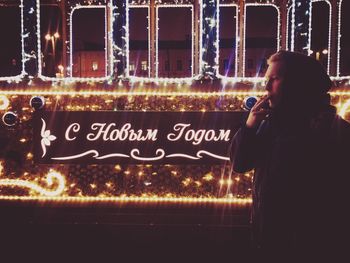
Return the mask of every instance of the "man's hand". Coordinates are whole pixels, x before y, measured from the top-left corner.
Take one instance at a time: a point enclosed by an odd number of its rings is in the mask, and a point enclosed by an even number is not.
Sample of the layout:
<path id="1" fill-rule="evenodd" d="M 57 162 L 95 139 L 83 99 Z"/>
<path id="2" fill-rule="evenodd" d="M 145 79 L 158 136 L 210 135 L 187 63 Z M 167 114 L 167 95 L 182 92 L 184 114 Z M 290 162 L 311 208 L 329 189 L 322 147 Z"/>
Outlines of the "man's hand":
<path id="1" fill-rule="evenodd" d="M 254 128 L 258 127 L 263 120 L 266 119 L 271 112 L 271 109 L 265 108 L 268 104 L 269 96 L 265 96 L 259 100 L 252 108 L 246 122 L 246 127 L 250 128 Z"/>

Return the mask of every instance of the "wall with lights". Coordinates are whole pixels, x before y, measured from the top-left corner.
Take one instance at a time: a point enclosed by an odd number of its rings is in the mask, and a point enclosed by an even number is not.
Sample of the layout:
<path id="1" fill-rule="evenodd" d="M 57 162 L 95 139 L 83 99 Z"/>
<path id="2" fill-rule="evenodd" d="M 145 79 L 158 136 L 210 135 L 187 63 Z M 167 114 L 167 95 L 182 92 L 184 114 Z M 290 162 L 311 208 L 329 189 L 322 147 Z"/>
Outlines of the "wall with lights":
<path id="1" fill-rule="evenodd" d="M 329 17 L 329 47 L 327 69 L 329 73 L 331 65 L 330 60 L 332 56 L 337 59 L 337 75 L 332 78 L 340 81 L 350 79 L 346 76 L 339 76 L 340 46 L 340 30 L 342 1 L 339 1 L 339 14 L 332 14 L 332 6 L 336 5 L 337 1 L 321 0 L 312 0 L 308 8 L 296 0 L 292 0 L 285 6 L 286 1 L 261 1 L 257 3 L 247 2 L 242 6 L 235 1 L 229 2 L 223 2 L 211 0 L 173 2 L 174 1 L 158 2 L 153 0 L 149 2 L 96 0 L 92 1 L 74 0 L 67 1 L 65 7 L 65 27 L 69 33 L 65 42 L 65 48 L 69 61 L 64 70 L 66 74 L 65 78 L 51 78 L 42 75 L 42 62 L 39 55 L 42 51 L 41 43 L 40 16 L 40 0 L 21 1 L 22 49 L 22 72 L 19 76 L 7 77 L 1 77 L 0 81 L 21 82 L 26 76 L 32 78 L 38 77 L 45 81 L 63 82 L 68 83 L 79 81 L 86 82 L 112 82 L 119 79 L 126 79 L 135 82 L 157 82 L 190 83 L 197 80 L 218 78 L 225 79 L 218 73 L 219 49 L 218 33 L 219 34 L 218 22 L 220 18 L 220 6 L 237 6 L 237 32 L 240 30 L 243 34 L 236 37 L 236 54 L 235 60 L 237 73 L 235 78 L 230 78 L 224 81 L 243 81 L 260 82 L 262 78 L 248 77 L 244 76 L 246 50 L 245 45 L 245 37 L 246 9 L 252 6 L 259 7 L 270 6 L 276 8 L 278 15 L 278 22 L 276 26 L 278 31 L 277 38 L 277 49 L 281 48 L 281 9 L 286 8 L 292 12 L 287 12 L 287 19 L 291 20 L 292 28 L 287 28 L 286 46 L 290 45 L 292 52 L 296 47 L 296 36 L 303 37 L 305 44 L 301 51 L 305 48 L 306 53 L 310 54 L 312 7 L 312 3 L 319 2 L 326 2 L 330 8 Z M 155 75 L 146 78 L 129 76 L 129 22 L 128 9 L 133 8 L 149 8 L 149 22 L 148 29 L 151 33 L 151 9 L 156 11 L 160 8 L 174 8 L 183 6 L 191 8 L 193 17 L 198 17 L 200 26 L 198 30 L 193 19 L 192 28 L 192 63 L 199 63 L 199 75 L 193 71 L 196 65 L 192 65 L 192 78 L 157 78 L 158 62 L 157 58 L 158 50 L 157 46 L 149 55 L 148 69 L 150 73 L 155 69 Z M 72 18 L 74 11 L 83 8 L 102 8 L 106 9 L 105 18 L 105 28 L 106 44 L 105 57 L 106 77 L 98 78 L 77 78 L 72 76 L 72 45 Z M 338 42 L 337 55 L 330 49 L 331 43 L 332 15 L 338 15 Z M 308 17 L 308 22 L 296 19 L 296 11 Z M 158 27 L 157 11 L 155 13 L 155 27 Z M 194 42 L 199 33 L 199 43 Z M 244 48 L 241 54 L 239 48 L 240 44 Z M 243 16 L 243 24 L 238 23 Z M 149 46 L 153 45 L 149 36 Z M 51 1 L 59 5 L 60 1 Z M 156 63 L 151 63 L 153 56 Z M 158 43 L 157 33 L 155 43 Z M 290 37 L 287 36 L 290 30 Z M 195 48 L 197 44 L 199 48 Z"/>
<path id="2" fill-rule="evenodd" d="M 248 78 L 238 74 L 238 69 L 244 73 L 245 39 L 245 22 L 246 8 L 250 6 L 273 6 L 279 15 L 282 7 L 279 1 L 261 1 L 257 3 L 248 2 L 244 5 L 238 5 L 237 1 L 221 2 L 216 0 L 164 2 L 152 1 L 125 1 L 73 0 L 67 1 L 65 27 L 69 35 L 64 45 L 70 58 L 65 78 L 52 78 L 42 75 L 42 65 L 39 56 L 41 52 L 40 32 L 40 0 L 21 0 L 21 17 L 22 71 L 19 76 L 0 78 L 0 112 L 2 116 L 1 134 L 9 143 L 10 153 L 0 152 L 0 200 L 29 200 L 67 202 L 118 202 L 213 203 L 243 206 L 251 204 L 251 173 L 241 174 L 233 173 L 229 164 L 218 166 L 156 165 L 49 165 L 36 165 L 33 160 L 32 143 L 32 118 L 34 111 L 42 109 L 56 111 L 120 111 L 240 111 L 244 109 L 244 100 L 250 96 L 262 96 L 263 78 Z M 157 71 L 157 48 L 148 54 L 148 78 L 129 76 L 129 20 L 128 11 L 132 8 L 148 8 L 149 48 L 153 45 L 150 28 L 153 22 L 156 30 L 158 29 L 156 10 L 160 8 L 176 8 L 185 7 L 192 9 L 192 78 L 156 78 L 157 74 L 152 75 L 152 70 Z M 106 57 L 105 62 L 108 75 L 102 78 L 77 78 L 72 76 L 72 19 L 74 11 L 83 8 L 103 8 L 105 12 Z M 227 78 L 219 74 L 218 69 L 219 57 L 219 7 L 237 6 L 236 41 L 236 77 Z M 339 90 L 332 93 L 332 104 L 336 106 L 343 117 L 350 120 L 350 91 Z M 295 50 L 296 35 L 305 32 L 296 27 L 297 0 L 292 0 L 286 8 L 291 8 L 287 18 L 292 20 L 291 35 L 288 40 L 288 29 L 286 40 L 290 42 L 291 50 Z M 349 85 L 349 76 L 339 77 L 340 45 L 338 42 L 337 65 L 338 75 L 332 78 L 345 87 Z M 303 49 L 310 53 L 310 30 L 307 26 Z M 281 45 L 281 18 L 278 14 L 277 32 L 277 50 Z M 341 37 L 339 25 L 341 21 L 339 14 L 338 41 Z M 236 83 L 242 86 L 245 91 L 238 91 Z M 194 69 L 195 63 L 199 64 L 198 75 Z M 336 1 L 325 1 L 330 5 L 334 5 Z M 200 34 L 197 44 L 195 34 Z M 239 52 L 239 47 L 243 47 L 243 52 Z M 158 42 L 156 33 L 153 39 Z M 330 52 L 328 56 L 336 56 Z"/>

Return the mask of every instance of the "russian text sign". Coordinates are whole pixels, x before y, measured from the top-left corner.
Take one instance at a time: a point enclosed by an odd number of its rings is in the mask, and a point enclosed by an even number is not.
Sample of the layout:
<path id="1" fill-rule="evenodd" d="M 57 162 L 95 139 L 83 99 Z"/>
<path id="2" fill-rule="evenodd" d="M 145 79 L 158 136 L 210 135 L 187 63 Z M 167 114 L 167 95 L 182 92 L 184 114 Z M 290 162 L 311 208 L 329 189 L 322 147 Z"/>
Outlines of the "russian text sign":
<path id="1" fill-rule="evenodd" d="M 121 163 L 138 164 L 146 163 L 169 164 L 213 164 L 229 161 L 229 151 L 230 141 L 242 122 L 243 112 L 134 112 L 122 111 L 118 112 L 108 111 L 82 112 L 76 111 L 62 112 L 58 111 L 52 112 L 35 112 L 34 119 L 34 155 L 36 163 L 49 164 L 53 163 L 70 164 L 76 163 L 93 164 Z"/>

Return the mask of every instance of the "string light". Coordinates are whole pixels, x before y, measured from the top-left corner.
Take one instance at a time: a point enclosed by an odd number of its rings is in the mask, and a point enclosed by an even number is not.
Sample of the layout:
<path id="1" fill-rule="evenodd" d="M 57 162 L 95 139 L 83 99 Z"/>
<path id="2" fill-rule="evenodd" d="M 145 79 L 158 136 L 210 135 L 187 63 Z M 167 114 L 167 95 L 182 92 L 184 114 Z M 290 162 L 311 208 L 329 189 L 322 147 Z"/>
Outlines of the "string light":
<path id="1" fill-rule="evenodd" d="M 234 197 L 226 198 L 194 197 L 166 197 L 158 196 L 144 197 L 132 196 L 110 197 L 96 197 L 86 196 L 80 197 L 62 196 L 58 197 L 34 196 L 8 196 L 0 195 L 0 200 L 13 201 L 36 201 L 59 202 L 66 202 L 79 203 L 143 203 L 147 204 L 152 203 L 165 203 L 188 204 L 222 204 L 242 206 L 250 205 L 252 202 L 252 198 L 238 198 Z"/>
<path id="2" fill-rule="evenodd" d="M 286 50 L 289 50 L 289 25 L 290 13 L 292 10 L 292 6 L 289 6 L 287 9 L 287 16 L 286 31 L 286 38 L 285 36 L 286 42 Z"/>
<path id="3" fill-rule="evenodd" d="M 38 193 L 43 196 L 47 196 L 52 197 L 61 195 L 65 187 L 65 178 L 59 173 L 53 170 L 51 170 L 46 176 L 46 182 L 48 186 L 52 186 L 52 185 L 55 179 L 58 183 L 56 190 L 48 190 L 37 184 L 32 182 L 20 179 L 0 179 L 0 186 L 15 187 L 21 187 L 28 188 Z M 22 195 L 18 198 L 21 199 Z M 0 199 L 2 199 L 1 196 Z"/>
<path id="4" fill-rule="evenodd" d="M 6 110 L 9 106 L 10 102 L 8 98 L 6 98 L 8 97 L 4 95 L 0 95 L 0 110 Z"/>
<path id="5" fill-rule="evenodd" d="M 29 91 L 25 90 L 20 90 L 16 91 L 10 90 L 2 90 L 0 94 L 5 96 L 26 95 L 32 95 L 55 96 L 69 96 L 73 97 L 78 96 L 114 96 L 112 97 L 121 96 L 135 97 L 138 96 L 154 96 L 167 97 L 171 96 L 182 97 L 206 97 L 229 96 L 262 96 L 266 94 L 266 90 L 252 90 L 230 91 L 201 92 L 193 91 L 183 91 L 179 92 L 148 90 L 150 91 L 101 91 L 103 90 L 95 91 L 66 91 L 62 90 L 58 91 L 38 90 Z M 333 96 L 343 96 L 350 95 L 350 91 L 345 90 L 331 91 L 329 94 Z"/>
<path id="6" fill-rule="evenodd" d="M 21 82 L 23 78 L 27 73 L 25 71 L 25 65 L 27 61 L 35 58 L 36 54 L 29 54 L 25 52 L 24 43 L 26 38 L 30 37 L 31 32 L 27 32 L 24 25 L 24 17 L 32 13 L 36 12 L 38 60 L 38 77 L 45 81 L 58 81 L 65 85 L 78 81 L 89 82 L 107 81 L 111 82 L 114 69 L 114 57 L 108 55 L 113 53 L 113 46 L 122 52 L 123 48 L 118 47 L 114 44 L 113 33 L 113 25 L 115 18 L 112 11 L 116 9 L 112 1 L 89 1 L 83 5 L 79 4 L 72 6 L 69 14 L 69 18 L 70 33 L 72 33 L 72 15 L 75 9 L 84 8 L 105 8 L 105 67 L 106 76 L 102 77 L 94 77 L 80 78 L 72 77 L 72 41 L 66 41 L 69 44 L 68 51 L 70 58 L 70 66 L 66 69 L 70 72 L 69 77 L 61 78 L 43 76 L 42 71 L 42 62 L 39 55 L 41 54 L 40 19 L 40 0 L 36 0 L 36 8 L 29 8 L 28 14 L 24 9 L 23 0 L 20 0 L 21 19 L 22 63 L 22 71 L 20 75 L 7 77 L 0 77 L 0 81 L 10 81 Z M 125 72 L 131 83 L 135 82 L 160 83 L 166 83 L 191 84 L 193 81 L 201 78 L 205 72 L 201 72 L 195 76 L 193 74 L 193 55 L 192 56 L 192 77 L 188 78 L 149 78 L 150 74 L 150 66 L 148 66 L 148 78 L 132 76 L 128 75 L 129 67 Z M 340 77 L 341 31 L 341 18 L 342 0 L 340 0 L 339 5 L 338 28 L 337 69 L 337 75 L 331 79 L 338 81 L 349 79 L 350 76 L 346 76 Z M 192 15 L 192 54 L 193 54 L 194 44 L 193 37 L 194 33 L 193 4 L 185 4 L 183 0 L 180 4 L 169 4 L 156 2 L 156 8 L 163 7 L 176 7 L 187 6 L 191 7 Z M 288 8 L 287 17 L 290 18 L 290 8 L 292 9 L 291 50 L 294 51 L 295 19 L 295 0 L 292 0 L 292 5 Z M 263 80 L 260 78 L 231 78 L 226 78 L 217 72 L 216 76 L 222 78 L 223 82 L 232 81 L 246 81 L 255 83 Z M 145 1 L 135 2 L 129 5 L 127 0 L 126 5 L 127 11 L 130 8 L 148 8 L 148 15 L 150 12 L 150 6 Z M 199 46 L 201 57 L 199 60 L 201 69 L 205 68 L 208 62 L 203 59 L 203 52 L 202 37 L 199 38 Z M 246 12 L 246 8 L 251 5 L 262 6 L 266 5 L 274 6 L 278 11 L 278 18 L 280 21 L 280 11 L 274 3 L 269 2 L 263 3 L 246 3 L 244 12 Z M 211 20 L 203 20 L 203 4 L 201 0 L 199 3 L 200 11 L 199 21 L 200 25 L 209 24 Z M 312 0 L 312 3 L 319 2 L 325 2 L 331 7 L 330 0 Z M 214 69 L 218 66 L 219 52 L 216 53 Z M 328 58 L 327 71 L 330 71 L 330 59 L 331 52 L 328 52 Z M 330 50 L 331 40 L 331 31 L 329 29 L 328 50 Z M 219 14 L 219 6 L 235 6 L 235 4 L 221 4 L 216 6 Z M 331 28 L 332 18 L 332 7 L 330 11 L 329 27 Z M 126 39 L 129 40 L 129 30 L 126 26 Z M 238 37 L 236 37 L 236 56 L 237 56 L 237 48 L 239 44 Z M 125 46 L 128 55 L 129 49 L 127 40 Z M 203 32 L 203 26 L 200 26 L 200 35 L 202 36 Z M 245 58 L 243 59 L 243 69 L 245 69 Z M 148 60 L 150 65 L 150 53 L 148 53 Z M 213 45 L 218 48 L 218 41 Z M 310 45 L 308 45 L 308 52 L 310 53 Z M 106 21 L 111 17 L 112 22 Z M 287 43 L 289 46 L 289 40 L 287 35 Z M 236 70 L 238 61 L 236 57 Z M 245 49 L 242 55 L 245 57 Z M 127 13 L 127 24 L 129 18 Z M 216 19 L 217 26 L 219 19 Z M 150 27 L 147 33 L 150 34 Z M 278 40 L 278 47 L 281 41 Z M 280 29 L 280 24 L 276 26 Z M 287 34 L 289 29 L 287 24 Z M 127 55 L 127 65 L 129 60 Z M 237 21 L 235 26 L 238 27 Z M 150 19 L 150 14 L 147 18 Z M 246 17 L 244 17 L 245 21 L 246 24 Z M 309 30 L 312 30 L 310 25 Z M 236 35 L 238 31 L 236 28 Z"/>
<path id="7" fill-rule="evenodd" d="M 295 0 L 292 0 L 292 19 L 291 26 L 292 24 L 291 33 L 291 51 L 294 52 L 295 44 L 295 7 L 296 3 L 295 5 Z"/>

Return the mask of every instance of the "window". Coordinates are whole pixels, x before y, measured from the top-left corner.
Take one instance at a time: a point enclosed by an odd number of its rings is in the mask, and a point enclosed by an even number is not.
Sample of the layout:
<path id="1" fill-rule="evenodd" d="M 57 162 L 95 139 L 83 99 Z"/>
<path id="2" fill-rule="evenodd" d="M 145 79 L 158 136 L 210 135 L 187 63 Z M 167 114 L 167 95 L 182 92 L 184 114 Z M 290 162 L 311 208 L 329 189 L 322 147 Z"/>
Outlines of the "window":
<path id="1" fill-rule="evenodd" d="M 129 71 L 134 71 L 135 69 L 135 65 L 133 64 L 129 64 Z"/>
<path id="2" fill-rule="evenodd" d="M 234 62 L 236 61 L 236 41 L 237 11 L 237 7 L 234 5 L 227 5 L 223 6 L 220 6 L 219 29 L 219 59 L 224 60 L 219 66 L 219 74 L 223 76 L 232 77 L 236 76 L 236 66 Z"/>
<path id="3" fill-rule="evenodd" d="M 48 6 L 41 3 L 40 10 L 40 51 L 42 55 L 41 60 L 41 75 L 49 77 L 57 77 L 58 73 L 62 74 L 64 73 L 57 70 L 59 65 L 63 63 L 63 56 L 67 54 L 63 54 L 63 43 L 68 39 L 63 39 L 62 22 L 62 15 L 58 6 Z"/>
<path id="4" fill-rule="evenodd" d="M 147 61 L 142 61 L 141 64 L 141 70 L 143 71 L 147 71 L 148 69 L 147 65 Z"/>
<path id="5" fill-rule="evenodd" d="M 270 4 L 261 6 L 255 6 L 252 4 L 246 4 L 246 24 L 245 47 L 245 59 L 246 67 L 244 70 L 245 77 L 248 69 L 252 76 L 262 77 L 266 74 L 263 68 L 257 67 L 255 69 L 255 61 L 259 63 L 260 59 L 263 58 L 268 57 L 277 51 L 279 47 L 278 37 L 279 33 L 279 14 L 275 6 Z"/>
<path id="6" fill-rule="evenodd" d="M 79 77 L 83 78 L 94 77 L 106 77 L 107 73 L 106 64 L 106 40 L 105 35 L 106 13 L 106 9 L 104 6 L 88 8 L 82 6 L 80 7 L 75 7 L 72 12 L 72 40 L 71 44 L 72 48 L 71 58 L 73 61 L 73 77 Z M 93 66 L 89 67 L 91 61 L 98 61 L 98 70 L 95 70 Z M 94 35 L 90 33 L 94 31 Z"/>
<path id="7" fill-rule="evenodd" d="M 159 5 L 157 11 L 157 26 L 158 30 L 157 32 L 158 40 L 156 45 L 157 53 L 156 62 L 157 60 L 156 69 L 157 77 L 175 78 L 178 77 L 192 77 L 192 68 L 184 68 L 183 62 L 181 62 L 181 66 L 177 61 L 180 57 L 184 61 L 190 60 L 192 65 L 193 55 L 192 29 L 193 21 L 193 11 L 192 7 L 188 6 L 170 7 Z"/>
<path id="8" fill-rule="evenodd" d="M 129 10 L 129 63 L 134 63 L 134 68 L 132 74 L 133 76 L 142 77 L 148 77 L 149 75 L 148 65 L 149 61 L 149 53 L 150 51 L 149 46 L 149 42 L 148 22 L 149 24 L 148 15 L 149 9 L 146 7 L 130 7 Z"/>
<path id="9" fill-rule="evenodd" d="M 313 51 L 312 56 L 316 58 L 323 66 L 327 71 L 329 67 L 329 42 L 329 35 L 330 31 L 329 24 L 330 8 L 327 2 L 312 2 L 311 25 L 311 50 Z"/>
<path id="10" fill-rule="evenodd" d="M 0 3 L 0 33 L 1 37 L 0 46 L 0 77 L 9 77 L 13 76 L 20 75 L 22 67 L 22 61 L 21 38 L 21 9 L 19 1 L 14 1 L 14 6 L 4 6 Z M 15 4 L 16 3 L 19 5 L 15 6 Z"/>

